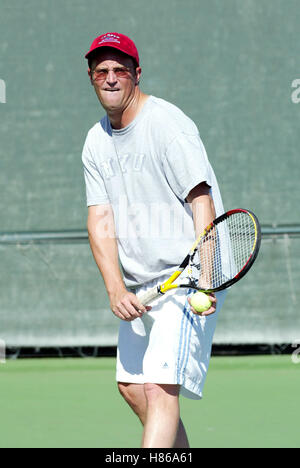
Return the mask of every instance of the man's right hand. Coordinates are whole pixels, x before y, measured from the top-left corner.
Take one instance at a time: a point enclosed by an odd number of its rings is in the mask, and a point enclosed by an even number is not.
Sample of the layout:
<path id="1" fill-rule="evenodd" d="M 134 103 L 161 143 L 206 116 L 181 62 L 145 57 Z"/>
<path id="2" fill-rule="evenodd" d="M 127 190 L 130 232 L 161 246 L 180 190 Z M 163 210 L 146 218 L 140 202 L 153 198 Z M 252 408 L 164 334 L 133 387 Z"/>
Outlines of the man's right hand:
<path id="1" fill-rule="evenodd" d="M 127 321 L 132 321 L 138 318 L 142 317 L 143 314 L 151 310 L 151 306 L 145 306 L 142 304 L 134 293 L 132 293 L 125 289 L 120 290 L 115 292 L 110 295 L 110 305 L 111 309 L 116 316 L 122 320 Z"/>

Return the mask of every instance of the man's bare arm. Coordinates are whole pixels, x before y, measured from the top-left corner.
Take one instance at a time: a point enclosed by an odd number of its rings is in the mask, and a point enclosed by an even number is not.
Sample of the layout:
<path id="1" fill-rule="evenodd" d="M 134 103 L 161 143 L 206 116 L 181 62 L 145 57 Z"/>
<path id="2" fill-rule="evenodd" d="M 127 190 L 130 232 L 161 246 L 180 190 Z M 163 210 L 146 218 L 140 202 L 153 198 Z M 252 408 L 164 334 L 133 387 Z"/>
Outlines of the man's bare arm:
<path id="1" fill-rule="evenodd" d="M 147 310 L 151 308 L 146 308 L 140 303 L 135 295 L 127 290 L 125 285 L 123 279 L 119 264 L 118 247 L 115 232 L 113 211 L 110 204 L 89 207 L 87 226 L 89 236 L 89 240 L 92 252 L 97 265 L 102 275 L 109 298 L 112 311 L 119 319 L 130 321 L 142 315 Z"/>
<path id="2" fill-rule="evenodd" d="M 188 203 L 190 203 L 192 208 L 194 224 L 196 236 L 197 237 L 202 234 L 205 228 L 215 219 L 216 215 L 214 204 L 212 199 L 210 195 L 210 190 L 209 186 L 205 183 L 201 183 L 194 188 L 189 194 L 187 198 Z M 214 294 L 210 294 L 209 297 L 212 303 L 212 305 L 210 309 L 202 313 L 202 315 L 209 315 L 215 312 L 216 308 L 216 299 Z M 191 306 L 191 310 L 195 313 L 197 313 L 192 307 Z"/>
<path id="3" fill-rule="evenodd" d="M 214 204 L 212 199 L 210 195 L 210 190 L 209 186 L 205 183 L 201 183 L 194 188 L 189 194 L 187 198 L 188 203 L 190 203 L 192 208 L 196 237 L 198 237 L 210 223 L 214 220 L 216 216 Z"/>

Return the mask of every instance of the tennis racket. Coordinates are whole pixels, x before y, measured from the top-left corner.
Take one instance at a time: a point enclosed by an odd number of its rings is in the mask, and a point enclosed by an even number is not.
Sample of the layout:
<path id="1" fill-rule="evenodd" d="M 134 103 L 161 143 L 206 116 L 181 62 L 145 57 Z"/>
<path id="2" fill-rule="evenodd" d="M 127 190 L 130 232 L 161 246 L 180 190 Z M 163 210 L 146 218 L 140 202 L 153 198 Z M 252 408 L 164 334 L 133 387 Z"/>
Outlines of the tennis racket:
<path id="1" fill-rule="evenodd" d="M 189 288 L 206 293 L 216 292 L 228 288 L 245 276 L 252 266 L 259 252 L 261 241 L 261 229 L 258 219 L 252 212 L 245 209 L 234 209 L 225 213 L 214 220 L 195 241 L 186 257 L 175 272 L 163 283 L 138 296 L 143 305 L 147 305 L 160 296 L 176 288 Z"/>

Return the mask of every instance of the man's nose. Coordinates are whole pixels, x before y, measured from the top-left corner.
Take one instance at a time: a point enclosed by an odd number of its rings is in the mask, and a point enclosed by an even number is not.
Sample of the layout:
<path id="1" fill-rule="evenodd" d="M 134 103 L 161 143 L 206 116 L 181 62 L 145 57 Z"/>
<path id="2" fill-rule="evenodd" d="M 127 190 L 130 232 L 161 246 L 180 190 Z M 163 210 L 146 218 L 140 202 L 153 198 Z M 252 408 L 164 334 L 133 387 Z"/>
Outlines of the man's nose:
<path id="1" fill-rule="evenodd" d="M 112 70 L 110 70 L 107 75 L 107 76 L 106 80 L 109 85 L 113 85 L 117 82 L 117 78 L 115 72 Z"/>

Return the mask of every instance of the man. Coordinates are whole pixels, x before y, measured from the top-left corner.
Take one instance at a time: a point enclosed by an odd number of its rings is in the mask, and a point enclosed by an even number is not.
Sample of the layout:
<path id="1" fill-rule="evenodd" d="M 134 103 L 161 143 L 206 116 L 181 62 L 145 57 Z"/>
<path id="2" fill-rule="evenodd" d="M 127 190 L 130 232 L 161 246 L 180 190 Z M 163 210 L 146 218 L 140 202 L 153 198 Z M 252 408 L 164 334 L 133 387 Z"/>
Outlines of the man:
<path id="1" fill-rule="evenodd" d="M 211 351 L 211 347 L 217 316 L 224 299 L 223 292 L 211 297 L 212 307 L 200 317 L 190 305 L 189 294 L 184 290 L 168 293 L 146 308 L 137 297 L 137 293 L 144 292 L 169 276 L 187 253 L 197 234 L 218 215 L 223 212 L 222 202 L 215 176 L 194 123 L 176 107 L 161 99 L 146 95 L 140 89 L 141 70 L 138 51 L 132 40 L 119 33 L 108 33 L 95 38 L 87 55 L 90 81 L 107 115 L 89 131 L 83 150 L 83 159 L 87 195 L 89 240 L 95 260 L 103 277 L 112 312 L 120 319 L 117 365 L 117 379 L 119 391 L 144 425 L 142 447 L 189 447 L 186 431 L 180 418 L 179 394 L 196 399 L 201 398 Z"/>

